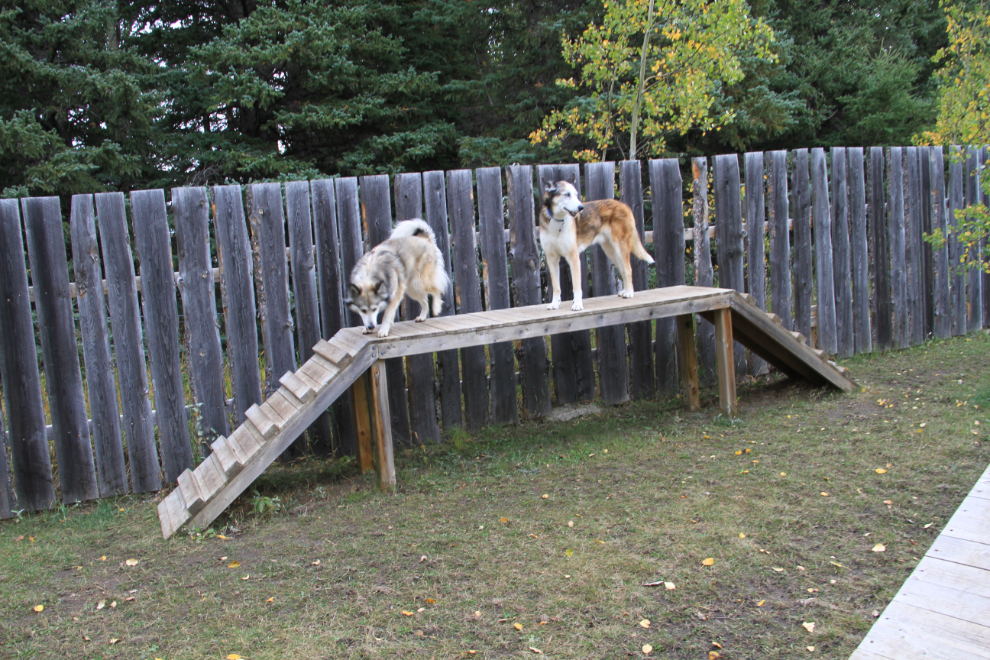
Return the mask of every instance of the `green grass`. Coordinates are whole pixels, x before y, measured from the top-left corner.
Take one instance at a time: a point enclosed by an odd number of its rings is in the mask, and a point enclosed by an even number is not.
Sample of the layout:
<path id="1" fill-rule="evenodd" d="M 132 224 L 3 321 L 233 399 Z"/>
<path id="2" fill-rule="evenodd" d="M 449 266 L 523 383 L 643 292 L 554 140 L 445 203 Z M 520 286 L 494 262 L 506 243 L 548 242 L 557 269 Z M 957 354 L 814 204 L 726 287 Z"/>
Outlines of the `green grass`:
<path id="1" fill-rule="evenodd" d="M 889 354 L 863 356 L 844 362 L 863 389 L 845 396 L 778 379 L 742 384 L 740 419 L 730 422 L 717 415 L 717 392 L 705 390 L 703 413 L 685 413 L 676 399 L 631 403 L 581 421 L 494 428 L 436 446 L 397 451 L 399 490 L 394 496 L 377 493 L 371 476 L 357 476 L 352 465 L 309 460 L 273 468 L 210 529 L 161 540 L 155 509 L 159 496 L 134 496 L 51 511 L 0 523 L 0 645 L 4 657 L 141 658 L 391 658 L 532 657 L 597 658 L 641 657 L 644 643 L 653 646 L 652 658 L 703 659 L 716 650 L 723 659 L 847 658 L 914 567 L 990 460 L 990 339 L 983 334 Z"/>

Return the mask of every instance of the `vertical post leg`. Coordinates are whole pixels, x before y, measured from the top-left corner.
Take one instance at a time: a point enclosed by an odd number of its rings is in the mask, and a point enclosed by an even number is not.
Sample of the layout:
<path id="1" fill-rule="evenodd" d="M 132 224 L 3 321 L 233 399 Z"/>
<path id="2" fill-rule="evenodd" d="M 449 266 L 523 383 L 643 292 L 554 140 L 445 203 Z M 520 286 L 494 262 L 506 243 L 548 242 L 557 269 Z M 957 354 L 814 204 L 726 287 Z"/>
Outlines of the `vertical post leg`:
<path id="1" fill-rule="evenodd" d="M 714 311 L 715 324 L 717 368 L 719 391 L 720 408 L 723 415 L 728 418 L 733 417 L 737 412 L 735 384 L 735 369 L 733 351 L 733 341 L 731 321 L 731 311 L 728 307 Z"/>
<path id="2" fill-rule="evenodd" d="M 357 435 L 357 454 L 359 466 L 362 474 L 373 470 L 372 418 L 369 406 L 369 375 L 365 372 L 354 383 L 352 387 L 352 397 L 354 405 L 355 428 Z"/>
<path id="3" fill-rule="evenodd" d="M 388 402 L 386 373 L 384 361 L 378 360 L 372 366 L 370 370 L 371 378 L 372 398 L 374 402 L 373 416 L 372 416 L 375 433 L 375 446 L 376 468 L 381 490 L 385 492 L 393 491 L 396 483 L 390 415 Z"/>
<path id="4" fill-rule="evenodd" d="M 695 345 L 694 323 L 693 314 L 686 314 L 677 317 L 676 321 L 677 325 L 679 352 L 679 358 L 682 388 L 686 406 L 689 411 L 700 411 L 700 401 L 698 372 Z"/>

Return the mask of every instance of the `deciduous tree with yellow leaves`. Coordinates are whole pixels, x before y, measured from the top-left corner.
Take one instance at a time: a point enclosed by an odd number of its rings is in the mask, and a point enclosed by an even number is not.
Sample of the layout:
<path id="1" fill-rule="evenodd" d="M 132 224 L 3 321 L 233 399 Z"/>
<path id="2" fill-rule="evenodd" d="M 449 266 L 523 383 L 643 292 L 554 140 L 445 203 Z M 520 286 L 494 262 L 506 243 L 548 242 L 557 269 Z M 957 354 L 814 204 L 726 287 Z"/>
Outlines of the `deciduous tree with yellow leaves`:
<path id="1" fill-rule="evenodd" d="M 745 0 L 614 0 L 606 2 L 603 23 L 590 25 L 578 39 L 563 41 L 563 54 L 570 64 L 580 69 L 580 79 L 557 80 L 557 84 L 587 90 L 563 108 L 548 115 L 541 128 L 530 135 L 531 142 L 557 146 L 574 137 L 585 139 L 574 155 L 580 160 L 605 159 L 610 149 L 618 150 L 624 159 L 663 154 L 668 136 L 693 129 L 716 130 L 733 117 L 731 111 L 715 115 L 711 110 L 723 86 L 743 79 L 741 56 L 748 55 L 772 59 L 773 32 L 763 20 L 752 17 Z"/>

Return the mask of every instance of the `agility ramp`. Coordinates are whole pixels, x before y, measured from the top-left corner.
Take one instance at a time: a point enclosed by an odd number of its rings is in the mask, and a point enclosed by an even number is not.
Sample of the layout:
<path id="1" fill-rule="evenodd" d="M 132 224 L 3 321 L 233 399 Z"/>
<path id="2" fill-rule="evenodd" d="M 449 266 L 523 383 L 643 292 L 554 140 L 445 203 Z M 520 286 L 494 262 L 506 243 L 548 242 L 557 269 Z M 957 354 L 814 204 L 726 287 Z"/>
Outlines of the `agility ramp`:
<path id="1" fill-rule="evenodd" d="M 823 352 L 810 347 L 803 336 L 784 328 L 779 318 L 756 307 L 749 296 L 727 289 L 682 286 L 642 291 L 628 299 L 613 296 L 584 299 L 585 310 L 548 310 L 541 305 L 428 319 L 423 323 L 405 322 L 396 324 L 387 338 L 363 334 L 361 328 L 348 328 L 314 346 L 314 356 L 299 369 L 280 378 L 281 387 L 262 404 L 246 410 L 244 423 L 228 437 L 216 438 L 211 455 L 195 469 L 180 474 L 177 487 L 157 506 L 163 535 L 166 539 L 187 522 L 204 529 L 244 491 L 301 434 L 339 397 L 370 369 L 373 405 L 370 411 L 357 404 L 357 414 L 370 415 L 375 434 L 374 450 L 381 487 L 389 490 L 395 483 L 384 368 L 379 362 L 384 359 L 477 346 L 670 317 L 677 318 L 679 357 L 686 404 L 690 410 L 700 409 L 693 315 L 698 314 L 715 325 L 720 407 L 727 417 L 736 413 L 733 343 L 734 339 L 792 377 L 801 377 L 817 385 L 851 391 L 855 386 L 846 369 L 831 363 Z"/>

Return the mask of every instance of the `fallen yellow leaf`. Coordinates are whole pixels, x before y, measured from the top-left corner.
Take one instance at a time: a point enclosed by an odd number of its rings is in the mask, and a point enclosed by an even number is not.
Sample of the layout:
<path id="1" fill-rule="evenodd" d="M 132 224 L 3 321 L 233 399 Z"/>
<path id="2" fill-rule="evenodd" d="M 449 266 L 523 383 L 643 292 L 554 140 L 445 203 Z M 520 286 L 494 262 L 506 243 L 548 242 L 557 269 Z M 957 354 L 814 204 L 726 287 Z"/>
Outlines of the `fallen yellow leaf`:
<path id="1" fill-rule="evenodd" d="M 815 623 L 813 622 L 803 622 L 802 625 L 809 633 L 813 633 L 815 628 Z"/>
<path id="2" fill-rule="evenodd" d="M 878 543 L 872 549 L 873 552 L 883 552 L 886 550 L 886 546 L 884 544 Z"/>
<path id="3" fill-rule="evenodd" d="M 509 521 L 510 520 L 506 517 L 503 517 L 499 519 L 500 524 L 501 523 L 508 523 Z"/>
<path id="4" fill-rule="evenodd" d="M 652 652 L 653 648 L 650 644 L 644 644 L 642 648 L 643 655 L 647 655 Z"/>
<path id="5" fill-rule="evenodd" d="M 878 468 L 874 471 L 878 474 L 884 474 L 888 471 L 886 469 L 882 468 Z"/>
<path id="6" fill-rule="evenodd" d="M 241 566 L 241 562 L 235 560 L 229 563 L 228 567 L 234 569 L 232 568 L 237 568 Z"/>
<path id="7" fill-rule="evenodd" d="M 543 651 L 537 648 L 533 647 L 529 647 L 529 650 L 533 652 L 535 654 L 543 654 Z"/>
<path id="8" fill-rule="evenodd" d="M 549 497 L 549 495 L 548 494 L 544 494 L 540 497 L 542 497 L 542 499 L 548 499 Z"/>
<path id="9" fill-rule="evenodd" d="M 126 560 L 125 563 L 128 566 L 136 566 L 139 562 L 139 560 L 131 558 Z"/>
<path id="10" fill-rule="evenodd" d="M 226 656 L 226 660 L 243 660 L 241 656 L 235 653 L 231 653 Z"/>
<path id="11" fill-rule="evenodd" d="M 757 607 L 761 607 L 765 604 L 765 600 L 761 600 L 756 603 Z"/>
<path id="12" fill-rule="evenodd" d="M 106 561 L 107 557 L 104 555 L 99 558 L 101 562 L 102 561 Z"/>
<path id="13" fill-rule="evenodd" d="M 37 613 L 41 613 L 44 609 L 44 605 L 40 604 L 33 607 L 33 611 Z"/>
<path id="14" fill-rule="evenodd" d="M 514 628 L 520 631 L 523 630 L 523 625 L 520 623 L 517 622 L 513 624 L 513 626 Z"/>
<path id="15" fill-rule="evenodd" d="M 274 601 L 274 597 L 270 597 L 264 602 L 267 603 L 271 603 Z"/>
<path id="16" fill-rule="evenodd" d="M 806 649 L 810 652 L 814 652 L 816 647 L 814 646 L 807 646 Z"/>
<path id="17" fill-rule="evenodd" d="M 651 623 L 648 619 L 644 619 L 639 622 L 640 626 L 644 628 L 650 628 Z"/>
<path id="18" fill-rule="evenodd" d="M 744 539 L 746 538 L 746 534 L 744 533 L 739 533 L 739 537 L 740 539 Z"/>
<path id="19" fill-rule="evenodd" d="M 222 540 L 229 540 L 227 539 L 229 538 L 222 534 L 219 534 L 215 537 Z"/>
<path id="20" fill-rule="evenodd" d="M 708 656 L 709 660 L 716 660 L 721 657 L 718 651 L 709 651 Z"/>
<path id="21" fill-rule="evenodd" d="M 250 575 L 248 574 L 241 578 L 242 581 L 245 581 L 249 579 L 250 577 Z"/>
<path id="22" fill-rule="evenodd" d="M 570 557 L 573 555 L 573 549 L 569 549 L 569 548 L 565 550 L 565 556 Z"/>
<path id="23" fill-rule="evenodd" d="M 410 611 L 402 610 L 401 613 L 406 616 L 414 616 L 415 613 Z"/>
<path id="24" fill-rule="evenodd" d="M 425 601 L 425 603 L 430 604 L 435 604 L 437 601 L 435 599 L 431 598 L 426 598 Z"/>
<path id="25" fill-rule="evenodd" d="M 675 584 L 671 582 L 664 582 L 664 585 L 667 590 L 675 590 L 676 588 Z"/>
<path id="26" fill-rule="evenodd" d="M 826 492 L 821 492 L 821 496 L 826 497 L 827 497 L 830 495 Z"/>
<path id="27" fill-rule="evenodd" d="M 715 562 L 714 558 L 707 558 L 702 561 L 702 565 L 705 566 L 712 566 Z"/>

